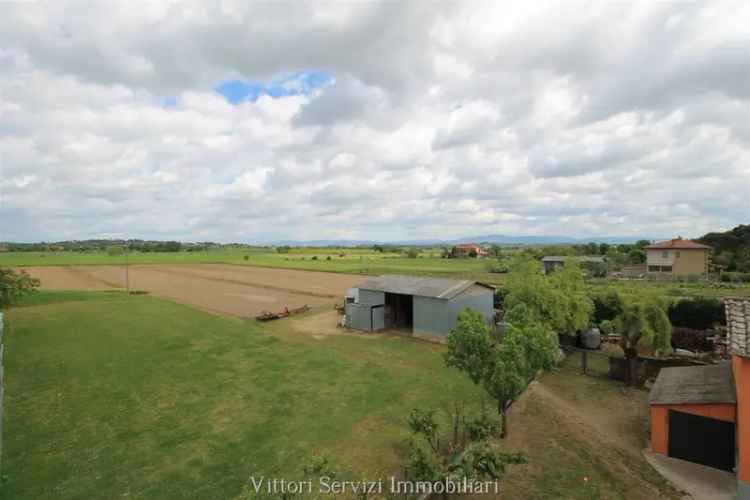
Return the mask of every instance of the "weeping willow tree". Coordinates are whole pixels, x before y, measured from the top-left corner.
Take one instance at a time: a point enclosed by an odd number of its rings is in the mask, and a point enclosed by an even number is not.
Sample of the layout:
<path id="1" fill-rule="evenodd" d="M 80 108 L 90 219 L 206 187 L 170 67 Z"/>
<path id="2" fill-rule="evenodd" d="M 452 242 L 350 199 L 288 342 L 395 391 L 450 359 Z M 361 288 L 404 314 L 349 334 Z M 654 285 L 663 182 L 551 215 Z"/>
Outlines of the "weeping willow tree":
<path id="1" fill-rule="evenodd" d="M 624 352 L 626 360 L 626 383 L 635 386 L 639 385 L 637 370 L 637 363 L 639 346 L 643 345 L 651 347 L 658 356 L 665 355 L 671 351 L 671 340 L 672 328 L 664 307 L 657 301 L 652 299 L 646 302 L 629 304 L 625 306 L 621 315 L 616 318 L 616 329 L 621 335 L 621 346 Z"/>

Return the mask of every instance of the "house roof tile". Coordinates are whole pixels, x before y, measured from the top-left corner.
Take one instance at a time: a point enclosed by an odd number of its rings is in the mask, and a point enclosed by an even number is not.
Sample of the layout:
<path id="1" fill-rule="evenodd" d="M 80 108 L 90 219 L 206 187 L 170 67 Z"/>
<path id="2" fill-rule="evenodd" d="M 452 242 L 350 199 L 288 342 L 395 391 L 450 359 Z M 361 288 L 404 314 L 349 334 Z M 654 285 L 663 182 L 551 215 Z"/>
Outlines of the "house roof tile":
<path id="1" fill-rule="evenodd" d="M 658 242 L 644 247 L 648 249 L 711 249 L 711 247 L 706 245 L 701 244 L 693 241 L 679 238 Z"/>

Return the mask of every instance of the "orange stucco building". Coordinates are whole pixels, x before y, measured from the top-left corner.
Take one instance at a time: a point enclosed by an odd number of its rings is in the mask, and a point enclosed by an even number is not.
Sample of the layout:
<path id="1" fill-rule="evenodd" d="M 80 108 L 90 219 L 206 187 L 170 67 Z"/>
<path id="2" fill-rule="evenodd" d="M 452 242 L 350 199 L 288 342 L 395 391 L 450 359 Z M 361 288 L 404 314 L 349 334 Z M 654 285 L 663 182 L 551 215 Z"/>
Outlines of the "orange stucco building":
<path id="1" fill-rule="evenodd" d="M 738 499 L 750 500 L 750 298 L 727 298 L 725 302 L 727 321 L 732 361 L 708 366 L 665 368 L 660 373 L 650 395 L 651 433 L 651 447 L 653 452 L 692 461 L 717 468 L 736 472 L 738 484 Z"/>

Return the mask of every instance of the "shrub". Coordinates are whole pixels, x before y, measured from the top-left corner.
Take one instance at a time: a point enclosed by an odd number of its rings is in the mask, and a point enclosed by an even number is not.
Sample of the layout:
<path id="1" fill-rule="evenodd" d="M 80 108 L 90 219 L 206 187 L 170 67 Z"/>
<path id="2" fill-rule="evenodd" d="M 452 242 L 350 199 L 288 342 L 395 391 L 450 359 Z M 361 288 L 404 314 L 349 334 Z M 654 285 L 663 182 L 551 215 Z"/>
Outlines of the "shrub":
<path id="1" fill-rule="evenodd" d="M 443 473 L 442 466 L 434 451 L 419 444 L 412 440 L 410 445 L 409 460 L 407 469 L 410 477 L 417 481 L 439 481 Z"/>
<path id="2" fill-rule="evenodd" d="M 502 274 L 510 272 L 507 263 L 497 260 L 490 262 L 487 266 L 488 272 L 493 273 Z"/>
<path id="3" fill-rule="evenodd" d="M 330 261 L 331 260 L 332 260 L 331 256 L 329 256 L 331 255 L 327 256 L 326 260 Z"/>
<path id="4" fill-rule="evenodd" d="M 249 260 L 249 256 L 248 255 L 244 255 L 243 258 L 246 262 L 247 261 Z"/>
<path id="5" fill-rule="evenodd" d="M 504 303 L 505 297 L 508 293 L 506 289 L 502 288 L 497 288 L 494 295 L 494 307 L 499 309 L 503 307 Z"/>
<path id="6" fill-rule="evenodd" d="M 673 329 L 671 342 L 673 347 L 692 351 L 705 352 L 711 352 L 713 349 L 713 342 L 709 340 L 706 332 L 689 328 L 682 327 L 678 327 Z"/>
<path id="7" fill-rule="evenodd" d="M 601 293 L 596 295 L 592 298 L 594 306 L 593 321 L 595 324 L 599 324 L 603 321 L 607 320 L 612 321 L 624 311 L 624 303 L 621 297 L 617 292 L 612 290 L 605 293 Z"/>
<path id="8" fill-rule="evenodd" d="M 599 325 L 600 332 L 603 334 L 608 335 L 612 334 L 614 331 L 614 327 L 612 321 L 608 320 L 603 320 Z"/>
<path id="9" fill-rule="evenodd" d="M 720 276 L 720 281 L 727 283 L 750 283 L 750 273 L 727 272 L 723 272 Z"/>
<path id="10" fill-rule="evenodd" d="M 40 280 L 33 278 L 23 270 L 17 271 L 0 268 L 0 308 L 9 305 L 22 296 L 26 294 L 35 291 L 40 285 Z"/>
<path id="11" fill-rule="evenodd" d="M 470 439 L 474 441 L 486 440 L 492 436 L 498 435 L 501 429 L 501 424 L 499 420 L 490 416 L 487 412 L 483 412 L 480 416 L 476 418 L 467 420 L 465 426 Z"/>
<path id="12" fill-rule="evenodd" d="M 409 251 L 408 249 L 407 256 L 408 258 L 413 259 L 417 258 L 419 256 L 419 252 L 415 249 L 410 249 Z"/>
<path id="13" fill-rule="evenodd" d="M 720 300 L 711 298 L 696 297 L 691 299 L 680 300 L 669 307 L 668 313 L 670 321 L 675 327 L 681 327 L 699 330 L 711 329 L 716 324 L 725 325 L 726 321 L 724 307 Z"/>
<path id="14" fill-rule="evenodd" d="M 312 260 L 316 261 L 318 260 L 318 256 L 312 256 L 311 259 Z"/>

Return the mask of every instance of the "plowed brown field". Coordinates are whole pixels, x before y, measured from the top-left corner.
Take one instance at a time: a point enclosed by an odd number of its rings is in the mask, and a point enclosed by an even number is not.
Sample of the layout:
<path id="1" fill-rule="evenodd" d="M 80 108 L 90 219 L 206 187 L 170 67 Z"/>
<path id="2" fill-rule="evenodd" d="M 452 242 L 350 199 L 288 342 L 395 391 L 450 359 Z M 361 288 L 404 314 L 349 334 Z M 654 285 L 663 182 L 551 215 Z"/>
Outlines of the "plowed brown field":
<path id="1" fill-rule="evenodd" d="M 165 297 L 209 311 L 241 317 L 253 316 L 264 310 L 274 311 L 306 305 L 317 306 L 342 302 L 346 289 L 364 280 L 362 276 L 328 273 L 214 264 L 198 264 L 194 265 L 130 265 L 129 270 L 131 290 L 144 290 L 157 296 Z M 47 267 L 24 267 L 27 272 L 40 280 L 44 289 L 91 290 L 125 289 L 125 268 L 121 266 L 53 266 Z"/>

